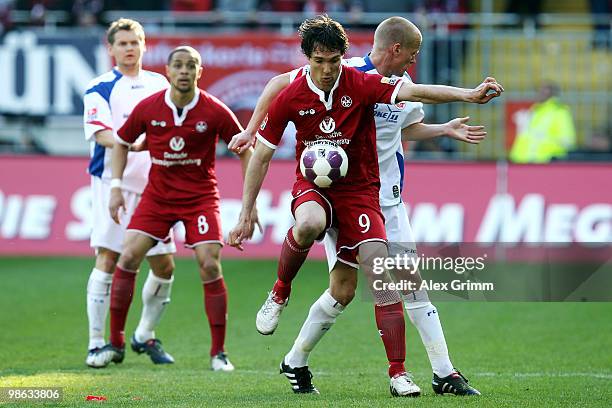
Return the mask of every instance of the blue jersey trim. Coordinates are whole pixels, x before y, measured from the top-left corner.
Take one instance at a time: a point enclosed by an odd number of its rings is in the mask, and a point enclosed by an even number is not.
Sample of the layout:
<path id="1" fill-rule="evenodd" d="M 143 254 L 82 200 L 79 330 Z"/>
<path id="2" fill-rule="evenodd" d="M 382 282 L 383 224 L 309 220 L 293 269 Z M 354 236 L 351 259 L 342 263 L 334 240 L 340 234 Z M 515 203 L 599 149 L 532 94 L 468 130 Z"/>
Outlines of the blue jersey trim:
<path id="1" fill-rule="evenodd" d="M 396 158 L 398 163 L 400 174 L 400 196 L 403 191 L 404 177 L 404 170 L 405 172 L 404 163 L 404 158 L 402 154 L 398 152 L 396 152 Z"/>
<path id="2" fill-rule="evenodd" d="M 95 143 L 94 153 L 90 161 L 88 169 L 89 174 L 93 176 L 101 177 L 104 170 L 104 159 L 106 148 L 98 143 Z M 123 75 L 115 69 L 111 70 L 115 74 L 115 78 L 111 81 L 98 83 L 84 93 L 86 94 L 95 93 L 99 93 L 110 106 L 110 97 L 112 90 L 117 82 Z"/>
<path id="3" fill-rule="evenodd" d="M 96 142 L 94 150 L 94 153 L 90 162 L 88 170 L 89 174 L 93 176 L 101 177 L 104 169 L 104 159 L 106 148 Z"/>
<path id="4" fill-rule="evenodd" d="M 86 91 L 85 94 L 95 93 L 99 93 L 109 104 L 110 102 L 110 95 L 114 86 L 117 82 L 123 75 L 117 70 L 113 69 L 112 71 L 115 75 L 115 78 L 111 81 L 105 82 L 101 82 L 95 85 L 91 88 Z"/>
<path id="5" fill-rule="evenodd" d="M 363 58 L 365 63 L 364 65 L 359 67 L 354 67 L 358 70 L 363 72 L 367 72 L 371 70 L 376 69 L 371 60 L 368 54 Z"/>

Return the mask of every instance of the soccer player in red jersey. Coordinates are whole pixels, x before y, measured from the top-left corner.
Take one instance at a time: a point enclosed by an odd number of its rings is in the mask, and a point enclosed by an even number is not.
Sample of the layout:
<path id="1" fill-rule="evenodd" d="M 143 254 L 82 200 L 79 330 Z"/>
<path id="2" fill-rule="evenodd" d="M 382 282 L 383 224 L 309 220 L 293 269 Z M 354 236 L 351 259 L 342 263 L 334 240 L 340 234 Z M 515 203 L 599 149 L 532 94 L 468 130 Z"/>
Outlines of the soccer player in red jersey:
<path id="1" fill-rule="evenodd" d="M 319 139 L 326 139 L 343 146 L 349 158 L 349 169 L 346 177 L 333 184 L 329 189 L 320 189 L 303 178 L 298 167 L 293 192 L 292 211 L 296 221 L 288 233 L 282 248 L 278 269 L 279 278 L 257 318 L 257 328 L 263 334 L 273 334 L 280 313 L 285 306 L 290 293 L 290 283 L 303 263 L 315 239 L 321 238 L 327 228 L 333 225 L 339 230 L 337 244 L 338 260 L 351 267 L 347 273 L 332 274 L 326 304 L 328 315 L 338 316 L 352 297 L 347 295 L 356 280 L 356 267 L 361 267 L 372 288 L 374 277 L 372 263 L 374 258 L 387 256 L 386 237 L 383 218 L 378 201 L 379 179 L 375 137 L 375 126 L 371 109 L 376 102 L 393 103 L 405 100 L 416 100 L 414 83 L 403 86 L 402 79 L 364 73 L 341 65 L 341 59 L 348 47 L 348 42 L 342 27 L 325 15 L 304 22 L 300 28 L 303 50 L 309 61 L 306 73 L 293 81 L 273 102 L 257 136 L 258 143 L 246 176 L 242 210 L 238 224 L 230 233 L 230 244 L 240 248 L 244 240 L 250 238 L 253 230 L 250 214 L 271 158 L 288 121 L 293 121 L 297 129 L 296 159 L 299 158 L 305 146 Z M 390 388 L 392 395 L 411 395 L 410 380 L 404 369 L 405 349 L 404 318 L 400 295 L 395 291 L 374 291 L 376 322 L 384 344 L 389 362 Z M 312 376 L 307 367 L 291 367 L 283 360 L 281 370 L 289 379 L 295 392 L 318 393 L 311 381 Z M 500 94 L 504 89 L 493 81 L 484 83 L 480 89 L 483 101 Z M 464 90 L 451 88 L 445 89 L 447 100 L 465 100 Z"/>
<path id="2" fill-rule="evenodd" d="M 128 226 L 123 251 L 118 261 L 111 288 L 111 309 L 110 341 L 115 353 L 113 361 L 119 362 L 123 359 L 125 343 L 124 332 L 128 309 L 132 298 L 136 274 L 146 252 L 158 242 L 167 240 L 174 223 L 183 221 L 186 231 L 186 246 L 194 249 L 203 284 L 205 309 L 209 320 L 212 342 L 210 352 L 212 370 L 230 371 L 234 368 L 227 358 L 224 348 L 226 330 L 227 294 L 220 263 L 220 252 L 223 244 L 220 221 L 219 204 L 220 200 L 215 173 L 215 146 L 219 137 L 228 143 L 234 134 L 242 129 L 236 117 L 221 101 L 197 87 L 197 82 L 202 73 L 201 55 L 194 49 L 183 45 L 170 52 L 166 72 L 172 86 L 167 90 L 156 93 L 140 102 L 135 108 L 117 134 L 112 159 L 111 196 L 109 206 L 112 219 L 119 223 L 120 211 L 125 206 L 121 188 L 121 178 L 125 167 L 128 148 L 145 132 L 152 165 L 148 182 L 140 202 Z M 244 172 L 252 152 L 240 155 Z M 254 211 L 250 219 L 257 224 L 257 215 Z"/>

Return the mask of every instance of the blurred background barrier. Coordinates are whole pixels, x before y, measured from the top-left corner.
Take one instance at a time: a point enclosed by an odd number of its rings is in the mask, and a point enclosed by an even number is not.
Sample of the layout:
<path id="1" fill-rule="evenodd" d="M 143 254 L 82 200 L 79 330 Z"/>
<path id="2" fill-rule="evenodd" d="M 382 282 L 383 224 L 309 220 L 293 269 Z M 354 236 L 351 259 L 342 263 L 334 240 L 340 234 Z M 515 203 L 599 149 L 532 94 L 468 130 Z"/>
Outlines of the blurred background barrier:
<path id="1" fill-rule="evenodd" d="M 485 249 L 496 242 L 506 242 L 511 247 L 524 246 L 533 250 L 552 243 L 563 248 L 571 244 L 609 247 L 612 240 L 612 189 L 608 188 L 612 175 L 612 167 L 607 165 L 579 163 L 553 163 L 546 165 L 508 165 L 502 163 L 419 162 L 406 165 L 405 197 L 416 242 L 443 243 L 480 243 Z M 86 158 L 20 157 L 3 157 L 0 161 L 0 255 L 91 255 L 89 246 L 91 203 Z M 228 246 L 224 251 L 224 258 L 246 257 L 273 258 L 277 256 L 287 230 L 293 222 L 289 208 L 291 199 L 290 190 L 294 179 L 295 164 L 285 161 L 277 161 L 272 164 L 257 203 L 265 234 L 257 234 L 242 253 Z M 216 164 L 222 198 L 221 204 L 222 226 L 226 234 L 234 225 L 240 211 L 242 184 L 234 182 L 242 177 L 239 160 L 222 159 Z M 311 253 L 315 257 L 323 257 L 322 246 L 316 245 Z M 192 254 L 179 245 L 182 255 Z M 180 227 L 176 233 L 182 243 Z"/>
<path id="2" fill-rule="evenodd" d="M 485 106 L 458 104 L 427 106 L 425 122 L 440 123 L 458 116 L 470 115 L 473 123 L 487 125 L 489 138 L 477 147 L 440 139 L 407 146 L 409 157 L 431 159 L 506 160 L 517 133 L 529 128 L 533 103 L 539 100 L 541 86 L 552 82 L 558 89 L 557 98 L 571 114 L 575 128 L 575 141 L 565 159 L 610 161 L 612 150 L 612 47 L 611 14 L 606 1 L 419 1 L 391 2 L 357 1 L 296 1 L 182 2 L 178 1 L 130 4 L 130 10 L 117 10 L 115 2 L 13 2 L 0 44 L 0 151 L 11 153 L 29 152 L 84 156 L 89 148 L 82 138 L 81 122 L 82 108 L 81 97 L 90 79 L 108 69 L 111 63 L 105 51 L 103 26 L 121 16 L 139 19 L 146 26 L 148 50 L 144 59 L 145 68 L 162 71 L 168 51 L 177 44 L 188 43 L 199 49 L 204 57 L 205 71 L 200 85 L 218 96 L 239 114 L 241 121 L 245 124 L 260 92 L 268 79 L 302 64 L 296 31 L 300 21 L 318 12 L 326 12 L 347 26 L 351 43 L 350 56 L 366 54 L 370 48 L 374 27 L 387 16 L 402 15 L 414 21 L 423 32 L 424 40 L 416 68 L 411 74 L 416 82 L 475 87 L 486 75 L 494 75 L 506 88 L 504 96 Z M 291 133 L 289 129 L 286 148 L 278 156 L 291 157 Z"/>

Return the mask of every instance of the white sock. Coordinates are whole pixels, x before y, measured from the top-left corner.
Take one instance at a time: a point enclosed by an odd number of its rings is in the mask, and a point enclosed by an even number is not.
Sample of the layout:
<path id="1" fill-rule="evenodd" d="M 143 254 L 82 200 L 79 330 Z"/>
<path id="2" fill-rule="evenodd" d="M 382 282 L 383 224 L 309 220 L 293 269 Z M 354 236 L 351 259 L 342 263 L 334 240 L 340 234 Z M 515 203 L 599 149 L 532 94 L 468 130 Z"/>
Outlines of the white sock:
<path id="1" fill-rule="evenodd" d="M 417 329 L 424 345 L 434 373 L 440 377 L 446 377 L 455 371 L 450 360 L 447 346 L 444 335 L 436 308 L 430 302 L 425 290 L 412 293 L 405 297 L 404 305 L 410 320 Z"/>
<path id="2" fill-rule="evenodd" d="M 154 328 L 156 327 L 160 320 L 166 305 L 170 302 L 170 298 L 171 288 L 174 276 L 169 279 L 165 279 L 155 276 L 151 270 L 150 271 L 143 287 L 142 294 L 143 308 L 140 321 L 135 332 L 135 337 L 138 342 L 145 342 L 150 339 L 155 338 Z"/>
<path id="3" fill-rule="evenodd" d="M 337 316 L 341 314 L 345 307 L 336 301 L 331 295 L 327 289 L 311 307 L 308 315 L 292 348 L 285 358 L 285 363 L 294 368 L 308 365 L 308 357 L 316 345 L 324 335 L 331 327 L 335 321 Z"/>
<path id="4" fill-rule="evenodd" d="M 106 320 L 109 308 L 110 298 L 110 291 L 112 280 L 112 275 L 95 268 L 93 268 L 88 281 L 87 290 L 87 311 L 89 326 L 89 342 L 88 349 L 92 349 L 97 347 L 101 347 L 105 345 L 105 332 Z"/>

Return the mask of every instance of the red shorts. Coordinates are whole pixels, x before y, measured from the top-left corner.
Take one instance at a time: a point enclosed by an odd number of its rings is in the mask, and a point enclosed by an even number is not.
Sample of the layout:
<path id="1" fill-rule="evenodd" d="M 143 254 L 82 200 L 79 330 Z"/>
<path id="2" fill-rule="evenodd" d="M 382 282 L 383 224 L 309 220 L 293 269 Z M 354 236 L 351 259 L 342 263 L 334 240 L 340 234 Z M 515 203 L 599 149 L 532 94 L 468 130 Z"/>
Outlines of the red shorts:
<path id="1" fill-rule="evenodd" d="M 132 217 L 127 229 L 145 234 L 159 241 L 165 241 L 169 235 L 171 229 L 177 222 L 182 221 L 185 227 L 186 235 L 185 246 L 191 248 L 202 243 L 219 243 L 223 246 L 219 206 L 219 199 L 215 197 L 207 197 L 198 202 L 184 205 L 162 202 L 144 194 Z"/>
<path id="2" fill-rule="evenodd" d="M 338 236 L 336 248 L 339 260 L 354 267 L 358 267 L 357 257 L 359 246 L 363 243 L 371 241 L 387 241 L 384 218 L 380 208 L 378 191 L 358 191 L 350 192 L 331 189 L 322 189 L 305 180 L 299 180 L 294 184 L 292 192 L 293 198 L 291 208 L 294 215 L 298 206 L 305 202 L 315 201 L 326 211 L 326 228 L 333 226 L 338 229 Z"/>

